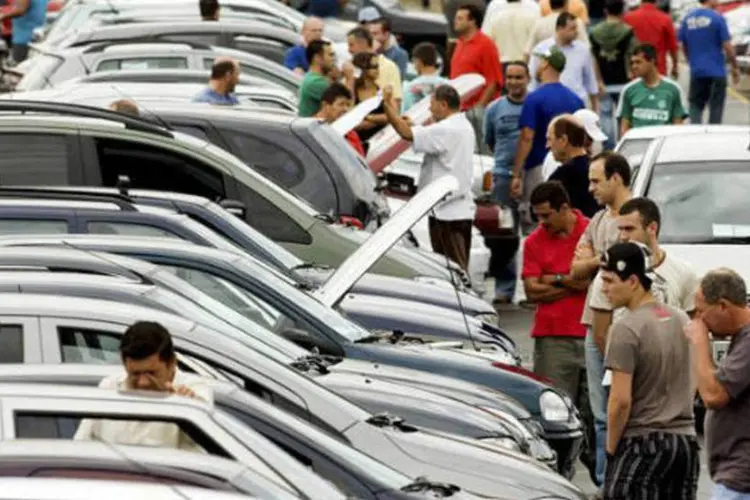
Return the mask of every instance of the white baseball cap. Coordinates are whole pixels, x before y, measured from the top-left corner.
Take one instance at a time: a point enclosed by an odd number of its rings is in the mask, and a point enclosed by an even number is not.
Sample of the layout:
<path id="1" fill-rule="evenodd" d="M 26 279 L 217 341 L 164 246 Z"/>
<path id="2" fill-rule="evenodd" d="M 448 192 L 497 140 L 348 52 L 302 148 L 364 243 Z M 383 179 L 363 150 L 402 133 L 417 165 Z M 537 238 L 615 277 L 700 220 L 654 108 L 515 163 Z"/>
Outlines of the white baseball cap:
<path id="1" fill-rule="evenodd" d="M 588 109 L 581 109 L 572 114 L 574 117 L 581 121 L 588 136 L 595 141 L 604 141 L 608 139 L 607 135 L 603 133 L 600 127 L 599 118 L 598 114 Z"/>

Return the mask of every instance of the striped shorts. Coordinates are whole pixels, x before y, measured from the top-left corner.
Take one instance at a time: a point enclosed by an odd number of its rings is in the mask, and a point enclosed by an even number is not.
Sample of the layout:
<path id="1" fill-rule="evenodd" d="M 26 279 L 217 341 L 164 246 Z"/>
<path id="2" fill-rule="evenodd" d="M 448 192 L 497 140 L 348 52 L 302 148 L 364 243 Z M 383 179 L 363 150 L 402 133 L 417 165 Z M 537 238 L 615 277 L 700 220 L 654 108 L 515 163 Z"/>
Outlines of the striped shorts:
<path id="1" fill-rule="evenodd" d="M 659 432 L 646 435 L 621 439 L 613 459 L 607 463 L 603 493 L 606 500 L 695 500 L 698 485 L 700 458 L 698 442 L 694 436 Z"/>

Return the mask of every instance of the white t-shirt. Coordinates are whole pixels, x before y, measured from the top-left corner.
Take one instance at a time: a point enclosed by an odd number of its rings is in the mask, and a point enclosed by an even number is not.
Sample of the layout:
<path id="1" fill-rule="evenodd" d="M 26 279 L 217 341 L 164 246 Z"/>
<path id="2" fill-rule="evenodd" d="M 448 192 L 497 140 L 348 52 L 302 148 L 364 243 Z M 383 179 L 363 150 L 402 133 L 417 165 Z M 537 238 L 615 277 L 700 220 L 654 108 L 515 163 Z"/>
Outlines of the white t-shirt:
<path id="1" fill-rule="evenodd" d="M 159 422 L 116 420 L 83 419 L 74 437 L 75 440 L 96 440 L 115 444 L 147 446 L 201 451 L 200 447 L 184 434 L 176 424 Z M 173 382 L 175 386 L 183 385 L 188 387 L 202 400 L 209 405 L 213 405 L 213 391 L 206 381 L 199 377 L 177 371 Z M 99 384 L 99 388 L 118 390 L 123 390 L 127 388 L 125 375 L 105 377 Z"/>
<path id="2" fill-rule="evenodd" d="M 413 127 L 413 150 L 417 153 L 425 153 L 418 183 L 420 187 L 426 186 L 435 180 L 446 175 L 453 175 L 459 181 L 459 192 L 434 208 L 435 216 L 438 220 L 473 220 L 476 208 L 472 192 L 473 158 L 476 138 L 474 130 L 464 113 L 459 112 L 432 125 Z"/>

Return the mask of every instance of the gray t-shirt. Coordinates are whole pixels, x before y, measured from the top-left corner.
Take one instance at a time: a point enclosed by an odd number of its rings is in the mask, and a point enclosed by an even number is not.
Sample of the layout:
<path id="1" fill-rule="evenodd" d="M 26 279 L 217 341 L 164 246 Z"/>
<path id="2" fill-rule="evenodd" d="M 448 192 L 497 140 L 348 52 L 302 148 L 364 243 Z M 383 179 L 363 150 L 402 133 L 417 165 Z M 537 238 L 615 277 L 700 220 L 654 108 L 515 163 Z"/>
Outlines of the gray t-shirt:
<path id="1" fill-rule="evenodd" d="M 592 246 L 595 254 L 602 255 L 608 248 L 617 243 L 619 235 L 618 231 L 616 215 L 611 212 L 609 208 L 604 208 L 595 214 L 591 219 L 584 234 L 578 244 L 588 244 Z M 589 286 L 586 299 L 586 303 L 580 323 L 590 327 L 592 325 L 593 315 L 590 305 L 593 287 Z"/>
<path id="2" fill-rule="evenodd" d="M 667 432 L 675 434 L 695 435 L 693 404 L 695 387 L 691 364 L 691 346 L 684 333 L 684 328 L 688 321 L 687 315 L 678 309 L 663 304 L 651 303 L 629 311 L 611 327 L 605 358 L 605 367 L 612 370 L 632 374 L 632 408 L 623 437 L 641 436 L 654 432 Z"/>
<path id="3" fill-rule="evenodd" d="M 750 494 L 750 325 L 743 328 L 731 341 L 727 354 L 721 362 L 716 372 L 717 378 L 730 396 L 730 400 L 726 407 L 716 410 L 708 410 L 705 425 L 706 448 L 709 462 L 709 468 L 713 481 L 733 490 Z"/>

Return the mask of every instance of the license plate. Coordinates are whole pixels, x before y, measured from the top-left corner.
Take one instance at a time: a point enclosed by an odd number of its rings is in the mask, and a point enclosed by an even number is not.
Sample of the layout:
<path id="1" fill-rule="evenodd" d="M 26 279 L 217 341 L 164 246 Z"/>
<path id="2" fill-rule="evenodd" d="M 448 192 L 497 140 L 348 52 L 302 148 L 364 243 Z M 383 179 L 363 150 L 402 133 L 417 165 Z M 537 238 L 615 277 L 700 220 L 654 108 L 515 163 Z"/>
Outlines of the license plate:
<path id="1" fill-rule="evenodd" d="M 721 362 L 726 355 L 729 347 L 730 342 L 723 340 L 714 340 L 712 343 L 714 362 L 717 364 Z"/>

